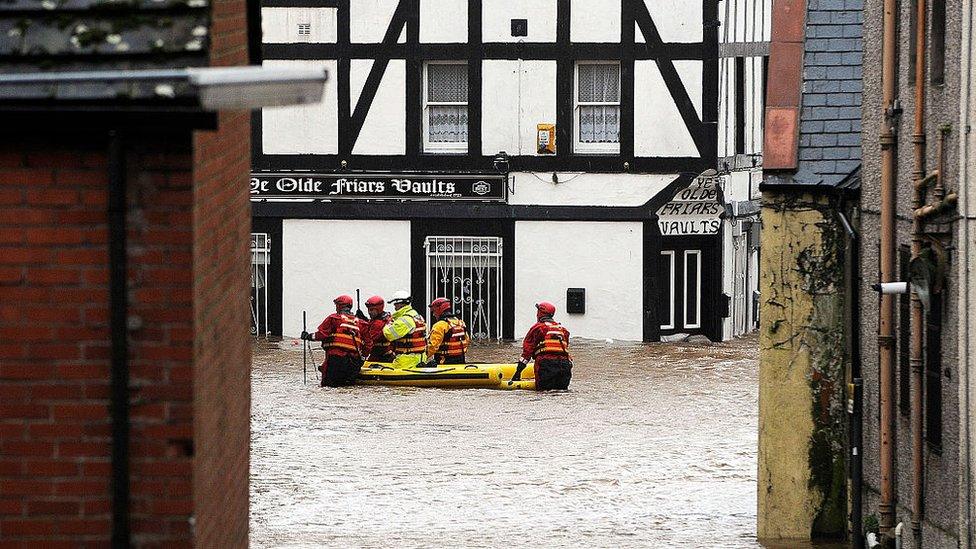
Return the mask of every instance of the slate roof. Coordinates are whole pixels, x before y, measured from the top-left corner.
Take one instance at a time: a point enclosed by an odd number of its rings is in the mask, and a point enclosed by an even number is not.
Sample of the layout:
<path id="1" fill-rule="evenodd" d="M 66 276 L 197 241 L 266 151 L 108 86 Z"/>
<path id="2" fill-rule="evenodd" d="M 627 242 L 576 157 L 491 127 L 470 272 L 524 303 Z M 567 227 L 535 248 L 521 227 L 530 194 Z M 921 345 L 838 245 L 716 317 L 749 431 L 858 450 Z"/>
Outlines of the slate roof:
<path id="1" fill-rule="evenodd" d="M 793 174 L 779 173 L 769 174 L 762 187 L 781 185 L 818 185 L 837 186 L 861 164 L 861 131 L 863 0 L 807 0 L 797 160 L 797 169 Z"/>
<path id="2" fill-rule="evenodd" d="M 3 74 L 49 72 L 121 71 L 137 69 L 164 69 L 208 66 L 210 0 L 0 0 L 0 82 Z M 150 86 L 127 84 L 123 82 L 61 85 L 0 86 L 0 101 L 23 100 L 116 100 L 169 99 L 182 96 L 187 91 L 179 81 Z"/>

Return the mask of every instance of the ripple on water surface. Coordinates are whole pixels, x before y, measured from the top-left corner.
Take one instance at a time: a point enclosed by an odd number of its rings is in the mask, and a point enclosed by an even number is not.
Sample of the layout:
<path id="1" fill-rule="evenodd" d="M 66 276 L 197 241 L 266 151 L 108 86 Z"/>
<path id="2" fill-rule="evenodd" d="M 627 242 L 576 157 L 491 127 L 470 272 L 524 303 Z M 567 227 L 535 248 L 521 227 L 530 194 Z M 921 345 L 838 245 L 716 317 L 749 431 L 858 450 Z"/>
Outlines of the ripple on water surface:
<path id="1" fill-rule="evenodd" d="M 313 382 L 301 385 L 301 351 L 255 349 L 253 379 L 251 481 L 251 541 L 254 547 L 390 546 L 543 547 L 570 546 L 759 547 L 755 540 L 756 340 L 748 338 L 718 345 L 637 345 L 575 344 L 573 390 L 561 393 L 361 387 L 322 390 Z M 500 344 L 476 346 L 468 359 L 507 363 L 517 357 L 518 347 Z"/>

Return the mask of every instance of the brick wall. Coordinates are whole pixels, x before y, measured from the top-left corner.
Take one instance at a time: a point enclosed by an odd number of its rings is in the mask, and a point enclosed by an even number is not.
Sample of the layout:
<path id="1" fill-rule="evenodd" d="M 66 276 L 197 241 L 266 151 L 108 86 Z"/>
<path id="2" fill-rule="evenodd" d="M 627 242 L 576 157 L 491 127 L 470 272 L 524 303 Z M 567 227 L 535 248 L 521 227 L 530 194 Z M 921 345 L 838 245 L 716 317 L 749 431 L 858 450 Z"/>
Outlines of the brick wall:
<path id="1" fill-rule="evenodd" d="M 250 111 L 221 112 L 217 132 L 198 132 L 194 138 L 193 269 L 194 320 L 197 338 L 193 349 L 194 365 L 195 436 L 194 495 L 197 544 L 202 547 L 248 547 L 250 375 L 249 297 L 250 287 L 250 209 L 248 184 L 250 168 Z M 245 0 L 216 0 L 212 2 L 211 66 L 244 65 L 248 64 L 246 5 Z"/>
<path id="2" fill-rule="evenodd" d="M 4 541 L 106 542 L 111 531 L 109 381 L 108 258 L 106 138 L 98 135 L 79 135 L 56 142 L 49 139 L 3 138 L 0 145 L 0 321 L 0 535 Z M 192 260 L 189 206 L 192 199 L 189 134 L 164 138 L 133 138 L 128 159 L 129 194 L 130 328 L 132 515 L 134 541 L 144 545 L 189 539 L 192 405 L 193 294 L 188 288 Z"/>

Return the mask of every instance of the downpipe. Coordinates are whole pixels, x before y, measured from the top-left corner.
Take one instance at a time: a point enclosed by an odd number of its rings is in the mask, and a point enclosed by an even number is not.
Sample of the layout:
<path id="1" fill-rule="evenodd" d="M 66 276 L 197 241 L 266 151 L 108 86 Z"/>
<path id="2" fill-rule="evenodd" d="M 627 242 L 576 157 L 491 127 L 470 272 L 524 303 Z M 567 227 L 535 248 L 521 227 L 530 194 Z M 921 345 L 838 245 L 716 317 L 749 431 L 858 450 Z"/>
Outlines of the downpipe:
<path id="1" fill-rule="evenodd" d="M 883 123 L 879 137 L 881 152 L 880 211 L 880 236 L 881 240 L 879 266 L 881 283 L 895 281 L 896 228 L 895 224 L 896 204 L 894 163 L 897 149 L 896 130 L 900 110 L 896 96 L 895 76 L 897 24 L 897 0 L 884 0 L 883 9 L 882 88 Z M 894 374 L 894 295 L 883 293 L 880 297 L 878 338 L 879 355 L 880 439 L 880 476 L 879 529 L 883 541 L 890 539 L 894 527 L 895 505 L 894 480 Z"/>
<path id="2" fill-rule="evenodd" d="M 960 393 L 962 432 L 961 448 L 963 465 L 960 500 L 963 508 L 960 512 L 960 549 L 968 549 L 972 548 L 972 457 L 970 365 L 970 336 L 971 332 L 969 307 L 970 303 L 970 261 L 959 261 L 959 274 L 963 302 L 960 308 L 963 338 L 961 336 L 959 345 L 961 368 Z M 960 141 L 960 182 L 969 182 L 969 171 L 970 151 L 969 147 L 972 92 L 972 77 L 973 17 L 974 5 L 972 0 L 968 0 L 965 4 L 963 29 L 965 33 L 962 50 L 962 60 L 966 72 L 962 81 L 963 91 L 961 95 L 962 103 L 960 127 L 963 132 Z M 969 258 L 970 212 L 969 184 L 963 184 L 960 190 L 959 204 L 961 233 L 959 240 L 962 258 Z"/>
<path id="3" fill-rule="evenodd" d="M 910 357 L 911 383 L 913 389 L 910 407 L 912 438 L 912 513 L 911 526 L 916 539 L 920 539 L 921 532 L 923 489 L 923 405 L 922 398 L 923 376 L 922 352 L 923 343 L 922 324 L 924 320 L 923 307 L 917 291 L 912 287 L 910 298 L 911 314 L 910 319 Z M 914 125 L 912 139 L 914 156 L 913 179 L 913 210 L 917 213 L 926 201 L 926 151 L 925 108 L 926 94 L 925 77 L 927 0 L 916 0 L 915 55 Z M 913 261 L 921 255 L 924 226 L 921 216 L 915 214 L 912 219 L 911 250 Z M 901 539 L 901 528 L 896 533 L 899 547 Z"/>
<path id="4" fill-rule="evenodd" d="M 129 386 L 127 319 L 128 298 L 127 294 L 126 171 L 124 139 L 119 130 L 110 130 L 108 137 L 108 199 L 110 296 L 111 370 L 110 407 L 112 443 L 111 452 L 112 536 L 112 547 L 130 547 L 129 503 L 130 498 L 129 449 Z"/>

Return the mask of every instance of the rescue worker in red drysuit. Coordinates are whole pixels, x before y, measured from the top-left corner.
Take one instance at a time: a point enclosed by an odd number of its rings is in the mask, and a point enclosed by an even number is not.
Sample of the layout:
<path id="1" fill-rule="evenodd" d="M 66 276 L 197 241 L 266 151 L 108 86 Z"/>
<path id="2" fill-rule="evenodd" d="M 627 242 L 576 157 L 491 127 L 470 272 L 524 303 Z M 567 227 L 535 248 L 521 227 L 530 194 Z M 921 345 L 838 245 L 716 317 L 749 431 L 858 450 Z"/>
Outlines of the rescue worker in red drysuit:
<path id="1" fill-rule="evenodd" d="M 322 373 L 321 386 L 335 387 L 354 384 L 363 364 L 362 355 L 364 343 L 363 335 L 367 328 L 366 322 L 356 317 L 351 311 L 353 303 L 352 297 L 348 295 L 340 295 L 335 299 L 336 313 L 331 314 L 321 323 L 316 332 L 310 333 L 303 331 L 301 335 L 302 340 L 321 341 L 327 356 L 319 369 Z"/>
<path id="2" fill-rule="evenodd" d="M 385 300 L 379 296 L 374 296 L 367 299 L 366 304 L 369 319 L 364 339 L 367 356 L 367 361 L 380 362 L 393 362 L 394 356 L 391 343 L 383 336 L 383 328 L 390 322 L 391 314 L 385 311 Z"/>
<path id="3" fill-rule="evenodd" d="M 445 298 L 437 298 L 429 305 L 432 315 L 435 320 L 431 327 L 427 342 L 427 348 L 426 352 L 428 359 L 427 366 L 431 367 L 441 364 L 465 364 L 465 354 L 470 342 L 465 323 L 459 318 L 451 306 L 451 302 Z"/>
<path id="4" fill-rule="evenodd" d="M 512 381 L 518 381 L 522 371 L 531 359 L 535 361 L 536 390 L 567 390 L 571 379 L 572 360 L 568 350 L 570 334 L 563 326 L 553 320 L 555 306 L 548 302 L 541 302 L 536 305 L 537 311 L 537 321 L 529 330 L 524 338 L 522 355 Z"/>

